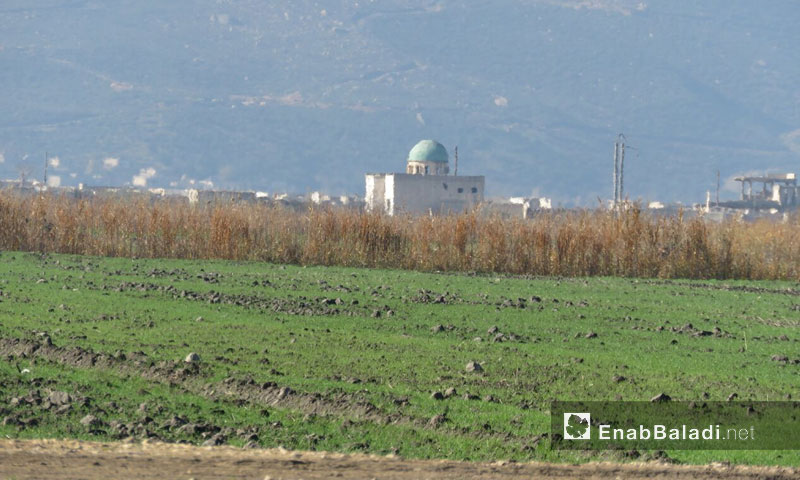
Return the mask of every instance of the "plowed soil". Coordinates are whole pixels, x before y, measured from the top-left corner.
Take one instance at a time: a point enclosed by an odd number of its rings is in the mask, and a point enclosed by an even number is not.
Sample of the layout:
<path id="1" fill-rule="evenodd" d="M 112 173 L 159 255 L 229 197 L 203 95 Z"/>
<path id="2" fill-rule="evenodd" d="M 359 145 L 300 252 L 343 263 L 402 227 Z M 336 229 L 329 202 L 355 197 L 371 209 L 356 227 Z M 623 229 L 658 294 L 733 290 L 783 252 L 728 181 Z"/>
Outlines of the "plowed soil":
<path id="1" fill-rule="evenodd" d="M 684 466 L 655 463 L 625 464 L 595 463 L 580 465 L 567 465 L 540 463 L 478 463 L 438 460 L 408 460 L 396 457 L 384 457 L 371 455 L 289 451 L 281 449 L 246 450 L 229 447 L 203 447 L 158 443 L 107 443 L 49 440 L 0 440 L 0 479 L 99 479 L 122 478 L 153 479 L 325 479 L 330 478 L 353 479 L 510 479 L 547 478 L 570 479 L 654 479 L 800 479 L 800 469 L 714 465 L 702 466 Z"/>

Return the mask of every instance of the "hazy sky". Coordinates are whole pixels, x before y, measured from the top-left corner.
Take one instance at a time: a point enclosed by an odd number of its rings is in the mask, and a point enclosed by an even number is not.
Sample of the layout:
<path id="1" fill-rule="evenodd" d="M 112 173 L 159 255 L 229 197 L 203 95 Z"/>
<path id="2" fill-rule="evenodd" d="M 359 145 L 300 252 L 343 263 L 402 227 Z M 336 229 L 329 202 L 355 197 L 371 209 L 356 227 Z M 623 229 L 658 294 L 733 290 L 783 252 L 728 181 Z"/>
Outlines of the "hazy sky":
<path id="1" fill-rule="evenodd" d="M 5 0 L 0 8 L 0 113 L 0 177 L 16 177 L 21 168 L 41 177 L 45 151 L 59 160 L 49 171 L 62 185 L 97 184 L 178 187 L 195 186 L 363 194 L 364 172 L 403 171 L 406 153 L 419 139 L 432 138 L 459 149 L 459 172 L 486 175 L 488 195 L 544 195 L 566 203 L 595 204 L 598 197 L 610 197 L 613 141 L 623 131 L 631 147 L 626 158 L 626 189 L 635 199 L 701 201 L 715 184 L 718 169 L 729 191 L 734 176 L 745 172 L 796 171 L 800 152 L 800 66 L 795 48 L 800 44 L 800 6 L 796 1 L 682 2 L 501 0 L 489 2 L 387 0 L 382 2 L 128 1 Z"/>

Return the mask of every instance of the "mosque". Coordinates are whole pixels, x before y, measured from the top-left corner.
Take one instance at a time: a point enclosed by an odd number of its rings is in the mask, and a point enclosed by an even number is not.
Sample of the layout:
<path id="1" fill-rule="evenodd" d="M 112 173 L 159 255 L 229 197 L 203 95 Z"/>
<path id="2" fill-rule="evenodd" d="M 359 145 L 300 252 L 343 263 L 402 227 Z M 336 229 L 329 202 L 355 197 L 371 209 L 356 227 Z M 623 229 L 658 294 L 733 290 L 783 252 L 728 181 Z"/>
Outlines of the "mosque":
<path id="1" fill-rule="evenodd" d="M 445 147 L 435 140 L 422 140 L 411 149 L 407 157 L 406 173 L 388 173 L 366 174 L 366 208 L 371 211 L 381 211 L 389 215 L 398 213 L 433 214 L 461 213 L 475 207 L 483 201 L 485 176 L 466 176 L 450 175 L 449 156 Z"/>

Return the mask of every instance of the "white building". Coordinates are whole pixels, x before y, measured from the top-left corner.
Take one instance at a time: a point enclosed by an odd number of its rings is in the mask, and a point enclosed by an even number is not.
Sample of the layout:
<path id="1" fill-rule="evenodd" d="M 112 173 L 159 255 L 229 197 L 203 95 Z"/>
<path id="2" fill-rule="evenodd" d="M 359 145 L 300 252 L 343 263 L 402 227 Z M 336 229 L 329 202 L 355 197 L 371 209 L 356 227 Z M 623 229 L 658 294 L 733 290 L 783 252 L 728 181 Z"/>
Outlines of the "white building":
<path id="1" fill-rule="evenodd" d="M 412 148 L 407 159 L 406 173 L 366 174 L 366 208 L 371 211 L 382 211 L 390 216 L 399 213 L 441 214 L 465 212 L 483 201 L 485 178 L 481 176 L 459 176 L 449 175 L 448 154 L 444 146 L 434 140 L 422 140 Z"/>

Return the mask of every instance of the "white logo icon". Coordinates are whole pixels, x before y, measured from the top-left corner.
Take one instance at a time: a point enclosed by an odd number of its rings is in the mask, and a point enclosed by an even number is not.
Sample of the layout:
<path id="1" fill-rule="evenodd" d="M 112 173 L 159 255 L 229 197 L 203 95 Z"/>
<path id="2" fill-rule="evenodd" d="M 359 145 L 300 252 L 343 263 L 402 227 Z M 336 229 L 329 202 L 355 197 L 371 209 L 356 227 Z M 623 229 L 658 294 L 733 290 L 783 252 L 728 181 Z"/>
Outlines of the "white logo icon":
<path id="1" fill-rule="evenodd" d="M 564 413 L 564 439 L 571 440 L 586 440 L 590 439 L 590 413 Z"/>

